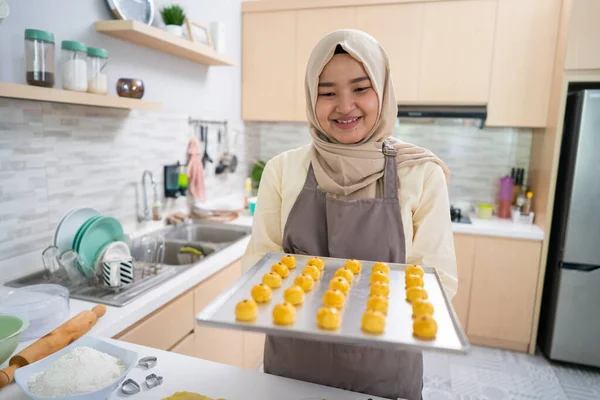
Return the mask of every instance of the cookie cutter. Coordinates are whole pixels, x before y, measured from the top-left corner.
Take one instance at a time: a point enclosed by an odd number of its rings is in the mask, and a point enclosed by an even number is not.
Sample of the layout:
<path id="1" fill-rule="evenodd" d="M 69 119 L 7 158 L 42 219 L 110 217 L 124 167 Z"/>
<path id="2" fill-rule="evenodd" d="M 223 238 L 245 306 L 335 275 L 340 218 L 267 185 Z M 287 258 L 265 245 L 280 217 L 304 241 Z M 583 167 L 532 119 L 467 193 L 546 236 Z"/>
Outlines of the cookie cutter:
<path id="1" fill-rule="evenodd" d="M 137 382 L 130 378 L 128 378 L 122 383 L 121 388 L 122 393 L 126 395 L 132 395 L 140 392 L 141 391 L 141 387 L 140 386 Z"/>
<path id="2" fill-rule="evenodd" d="M 152 373 L 145 378 L 145 382 L 148 389 L 151 389 L 162 384 L 163 382 L 163 377 L 159 376 L 154 373 Z"/>
<path id="3" fill-rule="evenodd" d="M 147 357 L 142 358 L 138 361 L 138 365 L 149 369 L 154 367 L 157 363 L 157 357 L 153 356 L 149 356 Z"/>

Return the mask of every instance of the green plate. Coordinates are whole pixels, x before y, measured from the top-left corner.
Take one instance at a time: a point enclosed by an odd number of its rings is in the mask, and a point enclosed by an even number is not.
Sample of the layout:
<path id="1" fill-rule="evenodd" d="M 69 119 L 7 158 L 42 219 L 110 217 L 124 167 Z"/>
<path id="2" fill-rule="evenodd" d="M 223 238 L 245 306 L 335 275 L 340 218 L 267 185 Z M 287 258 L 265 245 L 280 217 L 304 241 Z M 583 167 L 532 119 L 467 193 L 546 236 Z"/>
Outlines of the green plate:
<path id="1" fill-rule="evenodd" d="M 101 215 L 97 215 L 97 216 L 92 217 L 85 221 L 79 229 L 76 234 L 73 241 L 72 249 L 78 252 L 78 248 L 80 240 L 83 234 L 92 223 L 96 220 L 102 217 Z"/>
<path id="2" fill-rule="evenodd" d="M 82 235 L 78 249 L 78 253 L 86 265 L 91 267 L 95 266 L 95 263 L 103 248 L 113 242 L 122 240 L 124 233 L 121 225 L 117 219 L 110 217 L 101 217 L 93 222 Z"/>

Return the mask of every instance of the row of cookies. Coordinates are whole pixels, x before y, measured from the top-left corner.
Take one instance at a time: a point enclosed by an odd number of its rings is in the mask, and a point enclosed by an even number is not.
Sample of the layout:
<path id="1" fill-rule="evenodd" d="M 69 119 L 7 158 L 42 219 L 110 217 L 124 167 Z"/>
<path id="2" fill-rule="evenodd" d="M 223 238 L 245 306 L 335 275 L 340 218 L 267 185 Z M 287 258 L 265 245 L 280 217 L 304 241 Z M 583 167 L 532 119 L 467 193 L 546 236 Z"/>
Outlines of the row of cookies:
<path id="1" fill-rule="evenodd" d="M 406 299 L 412 306 L 413 316 L 414 320 L 413 325 L 413 335 L 420 339 L 430 340 L 435 339 L 437 332 L 437 324 L 433 317 L 434 308 L 432 304 L 428 299 L 428 294 L 424 287 L 424 271 L 420 266 L 414 265 L 406 267 L 405 274 Z"/>
<path id="2" fill-rule="evenodd" d="M 388 264 L 382 262 L 378 262 L 373 265 L 370 278 L 370 296 L 367 302 L 367 308 L 362 317 L 361 322 L 361 326 L 364 331 L 373 334 L 380 334 L 384 332 L 388 308 L 389 284 L 390 279 L 389 276 L 390 268 Z"/>
<path id="3" fill-rule="evenodd" d="M 323 306 L 318 310 L 316 318 L 318 327 L 327 330 L 337 330 L 341 324 L 341 312 L 344 306 L 352 284 L 354 280 L 354 275 L 358 275 L 361 271 L 361 263 L 357 260 L 348 260 L 343 267 L 338 269 L 329 283 L 328 289 L 323 296 Z"/>

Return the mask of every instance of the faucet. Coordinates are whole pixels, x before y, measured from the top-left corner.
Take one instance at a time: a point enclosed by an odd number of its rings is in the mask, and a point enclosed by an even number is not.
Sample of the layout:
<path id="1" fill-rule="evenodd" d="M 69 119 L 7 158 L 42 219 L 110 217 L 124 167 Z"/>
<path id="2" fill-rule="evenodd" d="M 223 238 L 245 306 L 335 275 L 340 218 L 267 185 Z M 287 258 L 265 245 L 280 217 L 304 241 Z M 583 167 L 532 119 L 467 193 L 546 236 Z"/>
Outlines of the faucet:
<path id="1" fill-rule="evenodd" d="M 158 196 L 156 184 L 151 171 L 145 170 L 143 173 L 141 183 L 142 183 L 143 201 L 143 214 L 139 214 L 139 210 L 137 215 L 138 222 L 147 221 L 151 220 L 152 218 L 148 204 L 147 198 L 146 181 L 147 181 L 146 177 L 148 176 L 153 189 L 153 205 L 158 204 Z M 140 210 L 137 205 L 136 209 Z"/>

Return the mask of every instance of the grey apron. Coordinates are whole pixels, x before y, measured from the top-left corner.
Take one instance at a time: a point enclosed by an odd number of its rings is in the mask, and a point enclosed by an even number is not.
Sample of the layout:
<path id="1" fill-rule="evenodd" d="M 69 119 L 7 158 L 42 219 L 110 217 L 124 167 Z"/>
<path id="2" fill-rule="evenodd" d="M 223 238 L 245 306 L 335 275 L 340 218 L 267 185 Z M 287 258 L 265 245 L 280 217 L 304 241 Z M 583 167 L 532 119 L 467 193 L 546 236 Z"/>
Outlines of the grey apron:
<path id="1" fill-rule="evenodd" d="M 383 198 L 364 199 L 347 201 L 333 198 L 319 188 L 311 165 L 304 186 L 291 211 L 285 226 L 283 237 L 283 248 L 286 253 L 307 254 L 318 256 L 401 263 L 405 263 L 405 239 L 399 204 L 395 149 L 384 142 L 385 165 L 383 179 Z M 264 354 L 264 371 L 271 374 L 386 398 L 405 398 L 411 400 L 420 400 L 423 381 L 423 360 L 421 352 L 385 349 L 346 344 L 335 344 L 301 339 L 267 336 Z"/>

